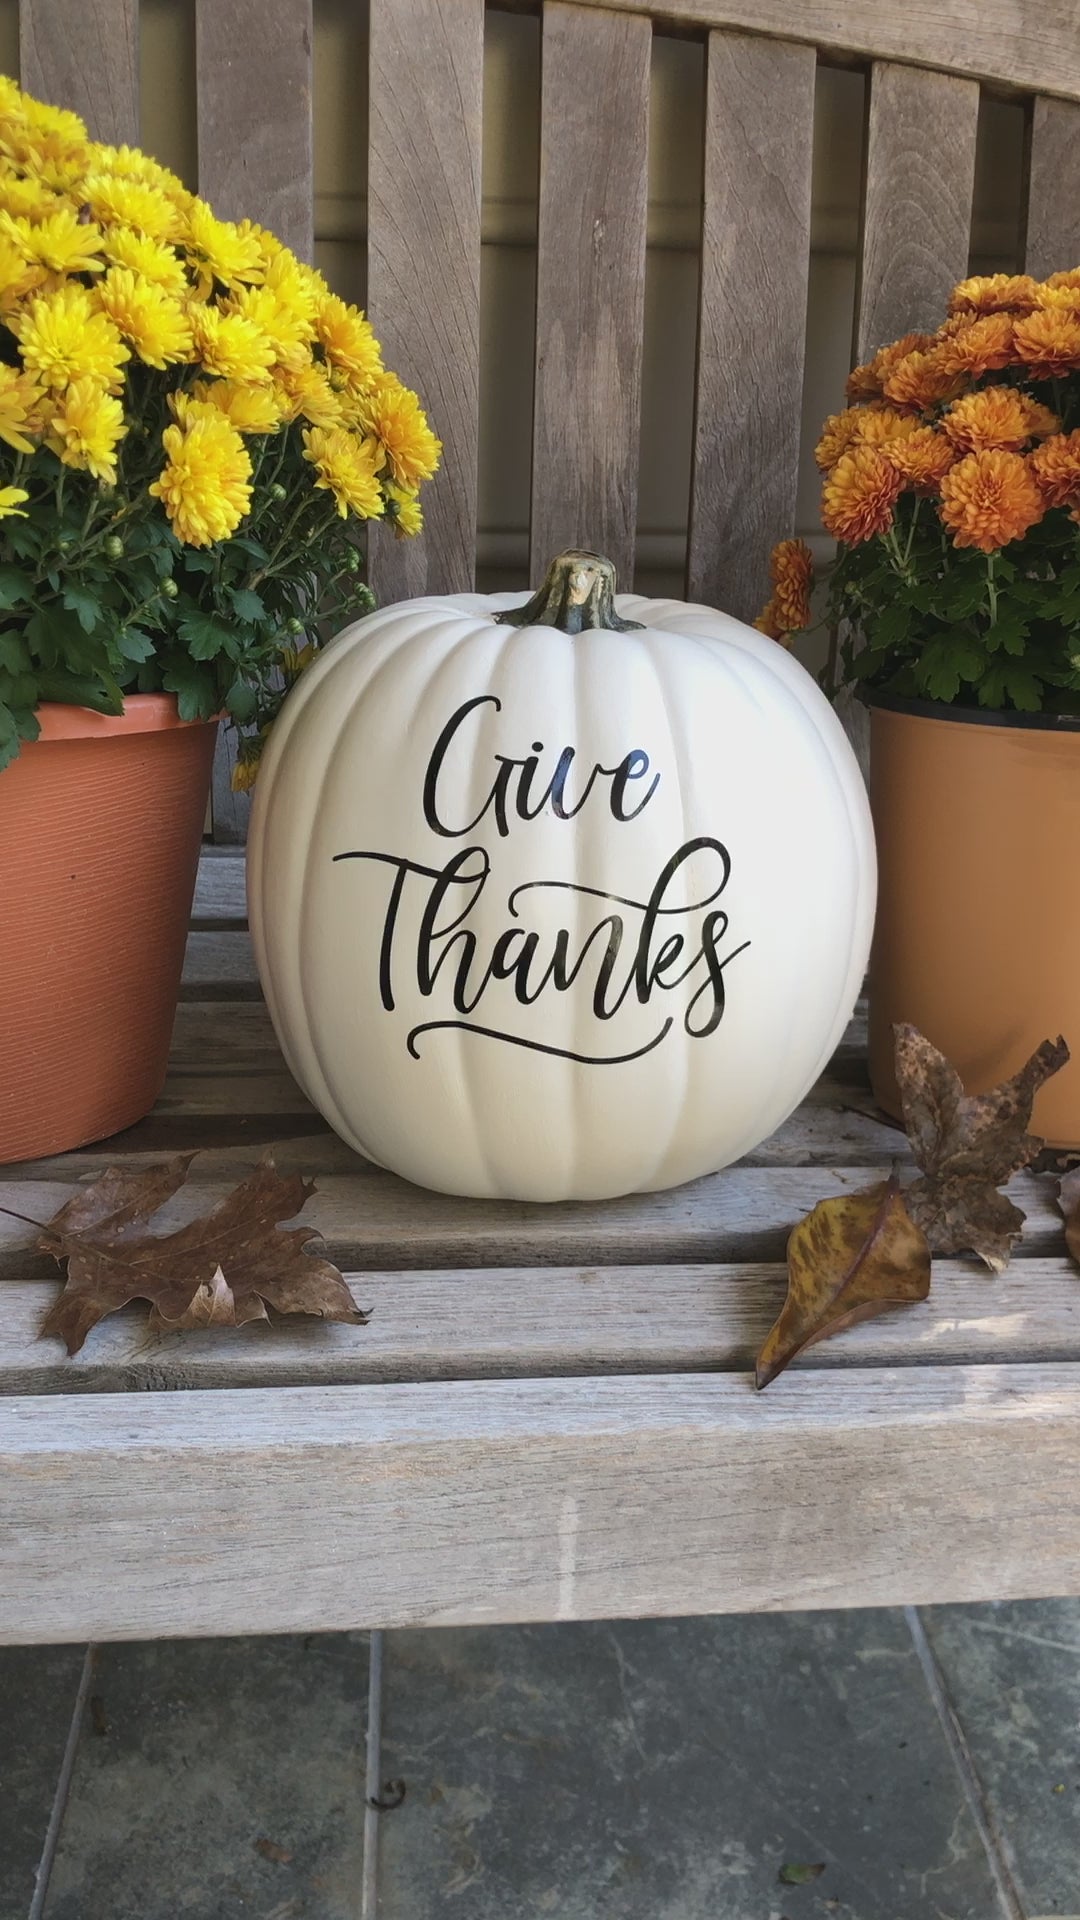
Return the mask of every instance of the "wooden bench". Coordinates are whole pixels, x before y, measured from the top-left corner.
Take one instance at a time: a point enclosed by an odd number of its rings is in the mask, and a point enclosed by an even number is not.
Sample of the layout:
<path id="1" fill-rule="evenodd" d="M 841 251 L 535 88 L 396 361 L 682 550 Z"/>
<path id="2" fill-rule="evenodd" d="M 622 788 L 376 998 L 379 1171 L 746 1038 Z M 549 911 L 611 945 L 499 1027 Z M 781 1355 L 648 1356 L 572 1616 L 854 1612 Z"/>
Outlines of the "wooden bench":
<path id="1" fill-rule="evenodd" d="M 940 1601 L 1080 1592 L 1080 1292 L 1047 1180 L 1023 1175 L 1011 1189 L 1030 1217 L 1019 1259 L 999 1280 L 966 1263 L 938 1262 L 930 1301 L 819 1346 L 761 1398 L 747 1368 L 783 1296 L 787 1231 L 818 1198 L 869 1181 L 907 1151 L 870 1105 L 858 1021 L 815 1093 L 777 1135 L 737 1168 L 675 1192 L 595 1206 L 494 1206 L 425 1194 L 363 1164 L 333 1137 L 290 1082 L 259 996 L 243 921 L 243 855 L 219 849 L 204 859 L 169 1081 L 154 1114 L 116 1143 L 0 1173 L 2 1204 L 44 1220 L 80 1178 L 183 1148 L 204 1148 L 173 1218 L 223 1192 L 268 1144 L 320 1184 L 310 1212 L 373 1318 L 365 1329 L 287 1324 L 224 1336 L 151 1337 L 134 1312 L 102 1325 L 75 1362 L 35 1336 L 57 1280 L 26 1227 L 0 1214 L 0 1639 L 32 1641 Z M 819 57 L 868 67 L 868 117 L 856 352 L 936 317 L 967 264 L 980 82 L 1030 99 L 1028 262 L 1037 272 L 1080 258 L 1080 35 L 1075 0 L 932 0 L 914 12 L 875 0 L 668 0 L 650 11 L 548 0 L 544 8 L 532 522 L 533 572 L 557 548 L 585 539 L 632 573 L 643 319 L 649 54 L 654 22 L 708 42 L 700 335 L 687 591 L 748 616 L 760 603 L 767 546 L 792 520 L 805 319 L 815 75 Z M 471 584 L 476 524 L 483 0 L 374 0 L 369 40 L 368 302 L 391 362 L 423 391 L 447 448 L 422 544 L 372 540 L 372 576 L 381 598 Z M 196 0 L 200 185 L 225 215 L 251 214 L 311 250 L 311 0 Z M 22 80 L 35 91 L 82 110 L 103 137 L 138 138 L 137 0 L 21 0 Z M 214 807 L 219 842 L 243 835 L 223 761 Z"/>

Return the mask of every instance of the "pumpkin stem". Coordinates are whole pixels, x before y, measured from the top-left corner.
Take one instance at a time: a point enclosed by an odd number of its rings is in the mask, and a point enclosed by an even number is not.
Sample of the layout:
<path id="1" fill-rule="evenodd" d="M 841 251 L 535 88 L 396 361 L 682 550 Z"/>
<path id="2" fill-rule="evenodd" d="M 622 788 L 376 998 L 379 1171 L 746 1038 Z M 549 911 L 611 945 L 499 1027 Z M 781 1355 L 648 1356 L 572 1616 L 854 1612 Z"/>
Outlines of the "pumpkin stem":
<path id="1" fill-rule="evenodd" d="M 525 606 L 494 615 L 497 622 L 519 628 L 546 625 L 572 635 L 589 629 L 604 628 L 620 631 L 642 630 L 642 623 L 623 619 L 614 608 L 616 573 L 613 563 L 603 556 L 584 550 L 571 550 L 561 554 L 552 561 L 543 584 Z"/>

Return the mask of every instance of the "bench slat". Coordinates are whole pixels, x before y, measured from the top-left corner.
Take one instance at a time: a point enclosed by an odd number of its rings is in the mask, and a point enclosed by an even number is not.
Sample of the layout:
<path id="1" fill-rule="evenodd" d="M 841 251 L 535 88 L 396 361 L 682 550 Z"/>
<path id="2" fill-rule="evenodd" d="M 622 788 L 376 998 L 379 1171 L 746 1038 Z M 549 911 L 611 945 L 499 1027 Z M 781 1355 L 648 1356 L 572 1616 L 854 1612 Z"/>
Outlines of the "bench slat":
<path id="1" fill-rule="evenodd" d="M 84 118 L 92 137 L 115 144 L 139 143 L 138 0 L 95 0 L 95 4 L 71 5 L 69 0 L 20 0 L 19 15 L 21 84 L 38 98 L 74 111 Z"/>
<path id="2" fill-rule="evenodd" d="M 795 1372 L 764 1397 L 737 1375 L 317 1387 L 0 1400 L 0 1472 L 6 1535 L 20 1546 L 0 1557 L 0 1639 L 41 1641 L 314 1630 L 1002 1599 L 1080 1591 L 1080 1367 L 1064 1365 Z"/>
<path id="3" fill-rule="evenodd" d="M 649 1262 L 757 1262 L 782 1260 L 792 1225 L 821 1200 L 885 1177 L 888 1167 L 753 1167 L 742 1164 L 682 1188 L 597 1203 L 535 1205 L 466 1200 L 421 1190 L 373 1167 L 363 1176 L 324 1176 L 302 1218 L 323 1234 L 337 1264 L 356 1270 L 635 1264 Z M 1064 1229 L 1049 1180 L 1022 1173 L 1006 1189 L 1028 1217 L 1017 1259 L 1061 1256 Z M 4 1182 L 0 1205 L 42 1222 L 75 1190 L 59 1164 L 52 1179 Z M 55 1271 L 47 1258 L 30 1254 L 34 1230 L 0 1213 L 0 1279 L 41 1277 Z M 203 1173 L 161 1211 L 159 1230 L 178 1224 L 222 1198 L 237 1177 L 234 1169 L 226 1181 L 213 1178 L 214 1155 L 201 1156 Z"/>
<path id="4" fill-rule="evenodd" d="M 380 603 L 423 593 L 461 592 L 473 585 L 477 517 L 483 0 L 396 0 L 372 6 L 370 25 L 370 133 L 368 223 L 368 299 L 372 320 L 385 350 L 387 364 L 419 392 L 444 447 L 440 472 L 424 493 L 425 534 L 399 543 L 387 529 L 370 529 L 371 582 Z"/>
<path id="5" fill-rule="evenodd" d="M 855 359 L 861 364 L 883 345 L 912 330 L 934 330 L 944 318 L 950 289 L 966 275 L 969 253 L 980 88 L 973 80 L 877 61 L 870 75 L 859 278 L 856 305 Z"/>
<path id="6" fill-rule="evenodd" d="M 712 33 L 708 41 L 704 194 L 696 409 L 688 555 L 688 596 L 752 621 L 767 598 L 767 560 L 772 543 L 793 531 L 798 458 L 809 257 L 815 62 L 813 48 L 738 34 Z"/>
<path id="7" fill-rule="evenodd" d="M 1030 158 L 1027 203 L 1025 270 L 1040 278 L 1080 263 L 1080 107 L 1073 103 L 1041 97 L 1034 101 L 1030 134 Z"/>
<path id="8" fill-rule="evenodd" d="M 785 1268 L 773 1265 L 671 1266 L 370 1273 L 349 1276 L 356 1303 L 373 1315 L 367 1327 L 353 1328 L 294 1319 L 228 1333 L 152 1335 L 141 1308 L 102 1321 L 72 1361 L 58 1342 L 37 1337 L 57 1288 L 55 1281 L 0 1281 L 0 1394 L 76 1393 L 574 1375 L 748 1370 L 785 1296 Z M 971 1263 L 939 1261 L 928 1301 L 849 1328 L 793 1363 L 813 1369 L 931 1365 L 1080 1361 L 1080 1275 L 1064 1256 L 1054 1260 L 1032 1260 L 992 1280 Z"/>
<path id="9" fill-rule="evenodd" d="M 242 849 L 231 847 L 205 847 L 200 859 L 192 912 L 192 922 L 195 927 L 203 930 L 242 929 L 247 924 L 246 879 L 246 863 Z"/>
<path id="10" fill-rule="evenodd" d="M 623 18 L 555 0 L 548 0 L 543 15 L 537 314 L 530 578 L 538 584 L 553 556 L 566 548 L 587 547 L 610 557 L 625 588 L 633 580 L 644 306 L 651 26 L 643 14 Z"/>

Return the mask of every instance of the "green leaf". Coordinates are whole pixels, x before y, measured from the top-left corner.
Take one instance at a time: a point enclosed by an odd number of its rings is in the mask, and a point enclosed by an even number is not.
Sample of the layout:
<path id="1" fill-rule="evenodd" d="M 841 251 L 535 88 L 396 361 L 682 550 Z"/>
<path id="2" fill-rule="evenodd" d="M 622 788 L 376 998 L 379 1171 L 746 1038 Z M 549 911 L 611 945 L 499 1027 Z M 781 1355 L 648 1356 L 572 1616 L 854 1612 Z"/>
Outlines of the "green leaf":
<path id="1" fill-rule="evenodd" d="M 266 616 L 265 604 L 259 594 L 248 588 L 239 588 L 232 591 L 230 596 L 235 613 L 241 621 L 251 624 L 265 620 Z"/>
<path id="2" fill-rule="evenodd" d="M 213 572 L 216 562 L 213 554 L 193 550 L 185 553 L 183 558 L 184 570 L 204 574 L 209 574 Z"/>
<path id="3" fill-rule="evenodd" d="M 183 617 L 179 627 L 180 636 L 195 661 L 213 660 L 223 653 L 234 658 L 238 637 L 234 629 L 212 615 L 193 613 Z"/>
<path id="4" fill-rule="evenodd" d="M 985 634 L 985 641 L 988 648 L 995 651 L 1000 650 L 1015 656 L 1024 652 L 1029 630 L 1029 622 L 1018 612 L 1003 612 Z"/>
<path id="5" fill-rule="evenodd" d="M 227 693 L 225 703 L 230 716 L 240 725 L 248 724 L 254 717 L 257 710 L 258 700 L 255 691 L 243 681 L 236 681 Z"/>
<path id="6" fill-rule="evenodd" d="M 3 564 L 0 567 L 0 609 L 7 610 L 15 606 L 32 602 L 34 594 L 33 582 L 27 573 L 13 565 Z"/>
<path id="7" fill-rule="evenodd" d="M 88 634 L 92 633 L 99 624 L 102 609 L 97 594 L 77 585 L 70 585 L 65 588 L 62 598 L 64 607 L 75 613 L 84 632 Z"/>
<path id="8" fill-rule="evenodd" d="M 117 648 L 123 658 L 134 663 L 141 663 L 153 657 L 155 650 L 155 642 L 149 635 L 134 627 L 126 627 L 121 629 L 116 639 Z"/>
<path id="9" fill-rule="evenodd" d="M 979 686 L 978 695 L 980 705 L 997 710 L 1041 711 L 1043 704 L 1043 690 L 1040 680 L 1025 667 L 1006 663 L 996 663 L 988 669 Z"/>
<path id="10" fill-rule="evenodd" d="M 165 689 L 177 694 L 179 715 L 182 720 L 209 719 L 219 710 L 220 702 L 215 674 L 196 660 L 175 654 L 162 673 L 162 683 Z"/>
<path id="11" fill-rule="evenodd" d="M 920 690 L 932 699 L 946 703 L 955 702 L 962 681 L 976 682 L 985 668 L 985 659 L 981 647 L 962 634 L 937 636 L 927 644 L 915 664 L 916 679 Z"/>
<path id="12" fill-rule="evenodd" d="M 118 715 L 123 712 L 123 692 L 109 674 L 103 673 L 98 676 L 82 675 L 62 669 L 43 673 L 38 677 L 39 695 L 42 701 L 78 705 L 103 714 Z"/>
<path id="13" fill-rule="evenodd" d="M 32 664 L 31 654 L 23 635 L 16 630 L 0 631 L 0 668 L 14 674 L 30 671 Z"/>
<path id="14" fill-rule="evenodd" d="M 20 739 L 29 742 L 35 741 L 39 736 L 41 730 L 40 725 L 36 712 L 31 708 L 12 707 L 17 731 Z"/>
<path id="15" fill-rule="evenodd" d="M 810 1884 L 818 1879 L 826 1871 L 826 1862 L 818 1863 L 784 1863 L 779 1870 L 778 1878 L 781 1884 L 788 1886 L 798 1886 Z"/>
<path id="16" fill-rule="evenodd" d="M 19 753 L 20 735 L 14 713 L 0 702 L 0 770 L 9 765 Z"/>
<path id="17" fill-rule="evenodd" d="M 11 709 L 24 708 L 33 709 L 39 697 L 40 681 L 38 676 L 35 672 L 13 673 L 0 669 L 0 700 Z"/>
<path id="18" fill-rule="evenodd" d="M 233 535 L 227 545 L 240 549 L 255 560 L 257 564 L 265 564 L 270 558 L 267 548 L 249 535 Z"/>

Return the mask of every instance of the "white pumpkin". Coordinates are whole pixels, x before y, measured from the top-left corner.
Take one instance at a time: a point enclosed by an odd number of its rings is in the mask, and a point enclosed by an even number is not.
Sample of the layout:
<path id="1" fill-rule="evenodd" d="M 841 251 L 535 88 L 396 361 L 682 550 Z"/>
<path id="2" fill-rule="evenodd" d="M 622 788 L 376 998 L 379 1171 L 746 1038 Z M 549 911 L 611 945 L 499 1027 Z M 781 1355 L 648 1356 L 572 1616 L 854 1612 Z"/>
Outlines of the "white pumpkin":
<path id="1" fill-rule="evenodd" d="M 874 906 L 876 868 L 863 780 L 838 720 L 811 678 L 783 649 L 729 616 L 702 606 L 619 595 L 610 563 L 585 553 L 561 556 L 525 612 L 523 593 L 420 599 L 384 608 L 345 630 L 301 679 L 273 730 L 257 785 L 248 858 L 250 919 L 259 969 L 281 1048 L 300 1086 L 341 1136 L 367 1158 L 431 1188 L 468 1195 L 542 1201 L 604 1197 L 677 1185 L 735 1161 L 772 1133 L 811 1088 L 841 1036 L 865 972 Z"/>

